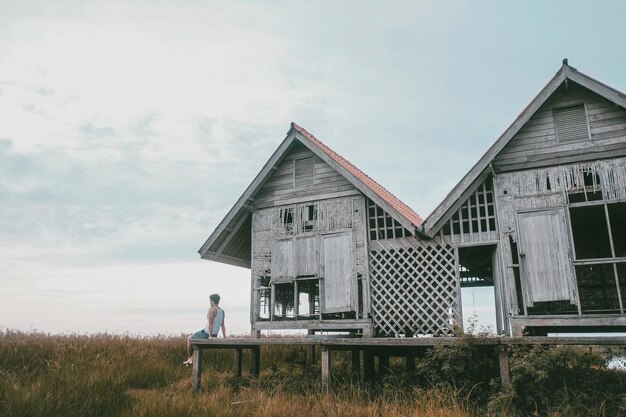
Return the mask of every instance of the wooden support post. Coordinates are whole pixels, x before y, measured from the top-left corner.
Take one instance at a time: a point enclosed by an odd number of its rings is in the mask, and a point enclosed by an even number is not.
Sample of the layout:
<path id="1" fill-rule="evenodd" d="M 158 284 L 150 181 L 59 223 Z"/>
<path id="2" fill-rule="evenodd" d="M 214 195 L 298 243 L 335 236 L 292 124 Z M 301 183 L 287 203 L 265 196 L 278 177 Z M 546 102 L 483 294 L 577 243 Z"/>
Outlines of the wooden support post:
<path id="1" fill-rule="evenodd" d="M 509 352 L 506 346 L 503 346 L 499 351 L 499 360 L 501 381 L 502 389 L 507 390 L 511 388 L 510 372 L 509 365 Z"/>
<path id="2" fill-rule="evenodd" d="M 369 382 L 370 383 L 374 381 L 375 372 L 374 357 L 374 352 L 370 349 L 364 349 L 364 378 L 365 382 Z"/>
<path id="3" fill-rule="evenodd" d="M 327 346 L 323 346 L 321 350 L 321 371 L 322 385 L 327 389 L 329 388 L 330 382 L 331 353 L 331 349 Z"/>
<path id="4" fill-rule="evenodd" d="M 381 378 L 388 374 L 390 365 L 389 364 L 389 356 L 387 352 L 382 352 L 379 356 L 379 375 Z"/>
<path id="5" fill-rule="evenodd" d="M 193 363 L 192 368 L 192 389 L 194 393 L 198 393 L 200 391 L 201 379 L 202 357 L 202 350 L 194 346 L 192 356 Z"/>
<path id="6" fill-rule="evenodd" d="M 415 356 L 414 352 L 410 352 L 410 353 L 406 355 L 405 359 L 406 363 L 406 371 L 410 373 L 415 372 Z"/>
<path id="7" fill-rule="evenodd" d="M 261 362 L 260 353 L 260 346 L 252 346 L 250 349 L 250 355 L 249 368 L 250 374 L 254 376 L 258 376 L 260 372 L 260 360 Z"/>
<path id="8" fill-rule="evenodd" d="M 353 349 L 352 352 L 352 379 L 353 383 L 358 383 L 360 380 L 360 369 L 361 367 L 360 350 L 356 349 Z"/>
<path id="9" fill-rule="evenodd" d="M 235 377 L 240 378 L 242 374 L 242 349 L 243 348 L 239 347 L 234 349 L 234 363 Z"/>
<path id="10" fill-rule="evenodd" d="M 307 363 L 314 365 L 316 364 L 316 354 L 315 345 L 309 345 L 306 347 L 307 351 Z"/>

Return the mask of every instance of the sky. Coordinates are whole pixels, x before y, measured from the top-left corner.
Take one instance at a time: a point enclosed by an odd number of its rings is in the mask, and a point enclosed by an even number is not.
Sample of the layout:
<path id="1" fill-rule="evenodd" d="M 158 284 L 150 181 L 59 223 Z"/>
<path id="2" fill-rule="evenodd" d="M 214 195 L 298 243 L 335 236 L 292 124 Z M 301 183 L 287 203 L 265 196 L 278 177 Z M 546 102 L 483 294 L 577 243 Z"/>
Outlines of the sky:
<path id="1" fill-rule="evenodd" d="M 53 333 L 119 333 L 141 335 L 192 333 L 204 326 L 209 293 L 221 293 L 229 334 L 249 333 L 250 270 L 201 260 L 197 251 L 282 141 L 293 120 L 370 175 L 425 218 L 559 69 L 563 58 L 580 71 L 619 90 L 626 91 L 626 1 L 540 1 L 341 1 L 292 2 L 284 1 L 70 1 L 0 0 L 0 328 Z M 464 316 L 477 315 L 490 326 L 489 291 L 464 291 Z"/>

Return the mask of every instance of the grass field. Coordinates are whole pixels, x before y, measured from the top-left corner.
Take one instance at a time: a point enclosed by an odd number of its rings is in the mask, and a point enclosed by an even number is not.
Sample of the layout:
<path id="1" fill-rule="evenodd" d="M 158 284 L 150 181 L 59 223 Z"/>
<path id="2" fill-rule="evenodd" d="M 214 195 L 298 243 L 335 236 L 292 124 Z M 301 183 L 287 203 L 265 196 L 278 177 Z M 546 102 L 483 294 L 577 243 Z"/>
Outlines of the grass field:
<path id="1" fill-rule="evenodd" d="M 333 391 L 327 392 L 320 386 L 320 368 L 306 363 L 304 348 L 292 346 L 262 348 L 262 369 L 259 378 L 244 377 L 236 381 L 232 374 L 232 353 L 227 351 L 204 351 L 204 368 L 201 395 L 192 395 L 190 383 L 191 369 L 182 365 L 185 355 L 185 337 L 162 337 L 140 338 L 107 335 L 85 336 L 59 336 L 11 331 L 5 331 L 0 334 L 0 416 L 36 417 L 41 416 L 120 416 L 124 417 L 159 416 L 352 416 L 510 416 L 533 415 L 560 416 L 626 416 L 626 372 L 607 369 L 604 365 L 611 353 L 602 349 L 542 348 L 520 349 L 514 352 L 511 364 L 512 390 L 502 393 L 498 379 L 497 360 L 473 345 L 469 337 L 456 347 L 435 349 L 417 362 L 417 371 L 411 375 L 402 372 L 402 362 L 391 362 L 392 373 L 373 387 L 361 387 L 349 381 L 350 357 L 337 354 L 333 364 Z"/>

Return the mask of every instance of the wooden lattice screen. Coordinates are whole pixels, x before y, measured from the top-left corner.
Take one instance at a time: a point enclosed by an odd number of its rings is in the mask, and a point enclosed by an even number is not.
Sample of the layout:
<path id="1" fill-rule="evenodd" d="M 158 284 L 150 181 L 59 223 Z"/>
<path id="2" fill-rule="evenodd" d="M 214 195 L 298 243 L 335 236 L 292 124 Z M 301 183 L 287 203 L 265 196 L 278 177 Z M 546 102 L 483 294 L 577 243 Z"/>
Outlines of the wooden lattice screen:
<path id="1" fill-rule="evenodd" d="M 450 334 L 453 326 L 461 321 L 458 300 L 459 287 L 456 279 L 453 247 L 446 245 L 442 245 L 434 241 L 422 241 L 415 238 L 370 242 L 370 264 L 372 311 L 376 333 L 380 335 L 393 335 L 406 333 L 443 335 Z"/>

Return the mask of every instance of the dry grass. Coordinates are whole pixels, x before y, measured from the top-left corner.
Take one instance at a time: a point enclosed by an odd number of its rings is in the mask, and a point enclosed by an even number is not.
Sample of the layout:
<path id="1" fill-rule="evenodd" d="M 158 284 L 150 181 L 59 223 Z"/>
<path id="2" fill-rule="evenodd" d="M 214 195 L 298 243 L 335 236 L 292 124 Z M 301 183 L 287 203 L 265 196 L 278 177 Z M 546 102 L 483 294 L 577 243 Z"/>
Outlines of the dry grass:
<path id="1" fill-rule="evenodd" d="M 185 337 L 162 337 L 140 338 L 107 335 L 87 336 L 58 336 L 7 331 L 0 333 L 0 416 L 14 417 L 64 416 L 176 417 L 181 416 L 346 416 L 354 417 L 381 416 L 467 417 L 489 415 L 516 416 L 534 412 L 531 406 L 523 413 L 511 407 L 517 394 L 494 395 L 488 384 L 473 386 L 465 381 L 458 389 L 447 383 L 426 383 L 418 378 L 410 378 L 397 372 L 370 390 L 349 383 L 349 353 L 343 358 L 339 353 L 333 364 L 333 374 L 338 376 L 330 393 L 319 384 L 319 368 L 305 364 L 305 350 L 296 346 L 264 348 L 262 355 L 262 371 L 259 378 L 244 377 L 236 381 L 232 375 L 232 353 L 227 351 L 205 351 L 203 355 L 205 366 L 201 395 L 192 395 L 190 383 L 190 369 L 181 365 L 185 355 Z M 607 415 L 601 404 L 592 409 L 579 402 L 581 397 L 573 397 L 572 403 L 551 405 L 541 414 L 554 416 Z M 424 362 L 418 366 L 423 375 L 445 369 L 434 363 Z M 448 352 L 441 352 L 446 361 L 457 360 Z M 459 368 L 462 375 L 469 375 L 473 370 Z M 459 376 L 451 375 L 452 380 L 460 381 Z M 439 360 L 434 355 L 429 361 Z"/>

